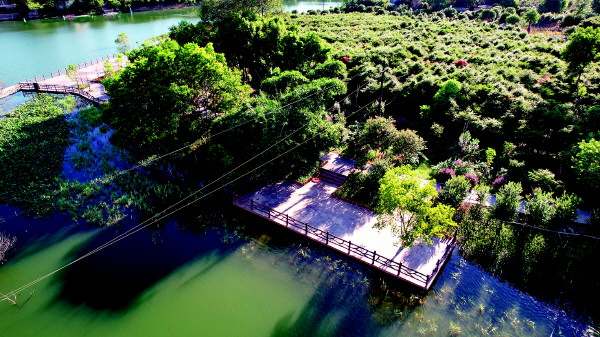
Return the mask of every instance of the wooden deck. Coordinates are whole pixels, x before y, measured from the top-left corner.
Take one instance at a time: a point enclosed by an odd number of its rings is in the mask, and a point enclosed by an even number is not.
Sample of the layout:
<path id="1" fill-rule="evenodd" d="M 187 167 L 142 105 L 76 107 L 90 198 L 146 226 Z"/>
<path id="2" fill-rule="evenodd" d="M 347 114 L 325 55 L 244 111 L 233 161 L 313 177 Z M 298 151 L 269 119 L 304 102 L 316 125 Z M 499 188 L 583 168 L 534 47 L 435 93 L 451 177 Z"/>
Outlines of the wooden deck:
<path id="1" fill-rule="evenodd" d="M 277 224 L 350 257 L 356 260 L 423 289 L 428 290 L 433 284 L 442 269 L 455 246 L 456 243 L 454 238 L 443 240 L 447 240 L 443 253 L 436 263 L 432 271 L 427 274 L 408 267 L 400 262 L 394 260 L 394 257 L 387 257 L 377 253 L 377 252 L 351 242 L 322 229 L 318 228 L 289 216 L 289 214 L 285 214 L 265 205 L 256 202 L 252 199 L 233 194 L 233 204 Z"/>

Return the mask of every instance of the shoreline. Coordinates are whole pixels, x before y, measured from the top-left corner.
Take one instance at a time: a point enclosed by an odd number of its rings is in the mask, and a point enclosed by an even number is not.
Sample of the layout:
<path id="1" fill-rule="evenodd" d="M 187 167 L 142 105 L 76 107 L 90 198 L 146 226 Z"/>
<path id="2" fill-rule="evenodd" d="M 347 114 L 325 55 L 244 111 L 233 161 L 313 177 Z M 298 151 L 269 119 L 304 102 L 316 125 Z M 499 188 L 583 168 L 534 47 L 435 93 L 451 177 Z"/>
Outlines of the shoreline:
<path id="1" fill-rule="evenodd" d="M 199 7 L 199 4 L 174 2 L 159 2 L 151 5 L 146 4 L 142 5 L 134 5 L 129 8 L 130 11 L 111 10 L 107 11 L 103 14 L 96 14 L 92 13 L 88 14 L 76 14 L 73 12 L 65 11 L 59 16 L 40 16 L 37 11 L 31 11 L 25 14 L 18 12 L 0 14 L 0 22 L 27 21 L 49 19 L 55 19 L 61 16 L 73 16 L 74 18 L 81 17 L 86 17 L 105 16 L 105 14 L 118 14 L 132 12 L 141 12 L 161 10 L 172 9 L 182 9 L 186 8 Z"/>

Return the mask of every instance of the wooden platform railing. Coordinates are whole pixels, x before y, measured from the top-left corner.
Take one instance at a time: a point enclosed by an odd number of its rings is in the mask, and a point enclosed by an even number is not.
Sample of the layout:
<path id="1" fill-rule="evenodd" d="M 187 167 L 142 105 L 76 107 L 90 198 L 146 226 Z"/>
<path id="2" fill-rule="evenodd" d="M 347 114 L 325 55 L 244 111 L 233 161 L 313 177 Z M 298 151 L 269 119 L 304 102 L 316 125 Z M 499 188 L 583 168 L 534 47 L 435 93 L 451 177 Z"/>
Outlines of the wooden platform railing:
<path id="1" fill-rule="evenodd" d="M 103 103 L 103 101 L 93 96 L 88 92 L 84 90 L 77 88 L 58 85 L 50 85 L 35 83 L 25 83 L 21 82 L 23 83 L 19 83 L 19 90 L 28 91 L 45 92 L 54 93 L 69 94 L 73 94 L 78 95 L 88 100 L 98 104 Z"/>
<path id="2" fill-rule="evenodd" d="M 50 77 L 45 77 L 45 75 L 42 75 L 31 78 L 19 83 L 30 83 L 41 82 L 45 80 L 67 74 L 67 68 L 64 69 L 60 69 L 56 71 L 50 73 Z M 117 58 L 119 54 L 111 54 L 101 58 L 75 65 L 78 70 L 83 68 L 109 60 Z M 122 57 L 126 60 L 126 55 Z"/>
<path id="3" fill-rule="evenodd" d="M 452 249 L 454 242 L 453 238 L 451 244 L 447 247 L 443 257 L 437 264 L 430 276 L 405 266 L 398 262 L 392 260 L 351 242 L 291 217 L 287 214 L 277 211 L 267 206 L 256 202 L 251 199 L 240 196 L 234 193 L 233 196 L 233 203 L 238 206 L 270 220 L 278 223 L 300 234 L 322 243 L 344 254 L 357 259 L 387 273 L 406 279 L 413 280 L 416 285 L 427 288 Z"/>

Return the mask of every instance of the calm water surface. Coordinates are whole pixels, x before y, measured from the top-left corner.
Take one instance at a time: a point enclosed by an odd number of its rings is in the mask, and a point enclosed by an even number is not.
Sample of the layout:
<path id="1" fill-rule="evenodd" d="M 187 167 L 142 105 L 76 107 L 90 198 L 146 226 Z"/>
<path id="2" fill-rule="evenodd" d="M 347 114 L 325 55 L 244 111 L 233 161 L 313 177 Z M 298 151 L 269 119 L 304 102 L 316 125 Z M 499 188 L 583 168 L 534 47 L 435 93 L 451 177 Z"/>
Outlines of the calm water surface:
<path id="1" fill-rule="evenodd" d="M 259 220 L 225 207 L 221 214 L 199 211 L 200 219 L 183 223 L 173 220 L 162 225 L 160 229 L 144 230 L 25 289 L 18 296 L 19 308 L 0 300 L 0 336 L 357 336 L 404 336 L 493 335 L 516 336 L 583 336 L 588 328 L 582 321 L 515 289 L 466 262 L 455 252 L 434 288 L 427 293 L 404 287 L 384 278 L 354 263 Z M 121 15 L 117 18 L 84 18 L 71 21 L 52 20 L 0 23 L 0 56 L 6 64 L 0 68 L 0 77 L 9 83 L 115 52 L 114 40 L 119 32 L 126 32 L 134 43 L 164 33 L 183 18 L 194 21 L 192 9 Z M 17 209 L 0 205 L 0 231 L 17 237 L 17 245 L 9 252 L 8 262 L 0 267 L 0 292 L 6 293 L 63 266 L 135 225 L 137 220 L 129 218 L 121 227 L 102 229 L 77 224 L 61 214 L 42 219 L 31 219 L 14 215 Z M 290 10 L 318 9 L 322 2 L 287 1 Z"/>

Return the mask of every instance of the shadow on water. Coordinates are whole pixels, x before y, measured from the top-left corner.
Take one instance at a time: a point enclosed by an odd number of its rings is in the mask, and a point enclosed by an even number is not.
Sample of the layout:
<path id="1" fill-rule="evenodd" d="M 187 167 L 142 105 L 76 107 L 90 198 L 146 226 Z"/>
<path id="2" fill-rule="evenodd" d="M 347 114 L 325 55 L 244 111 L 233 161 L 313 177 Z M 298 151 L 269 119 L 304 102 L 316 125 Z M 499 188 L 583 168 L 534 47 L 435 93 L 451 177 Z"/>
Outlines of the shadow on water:
<path id="1" fill-rule="evenodd" d="M 163 225 L 161 229 L 143 230 L 114 244 L 108 249 L 103 250 L 68 268 L 57 281 L 61 283 L 61 290 L 54 301 L 66 301 L 74 305 L 83 305 L 96 310 L 115 312 L 129 309 L 140 295 L 179 268 L 195 260 L 210 257 L 212 262 L 198 273 L 197 277 L 211 269 L 240 247 L 245 241 L 238 239 L 224 244 L 221 240 L 222 235 L 214 230 L 208 230 L 202 235 L 189 235 L 172 221 Z M 114 230 L 105 230 L 72 255 L 65 262 L 74 260 L 115 237 Z"/>

